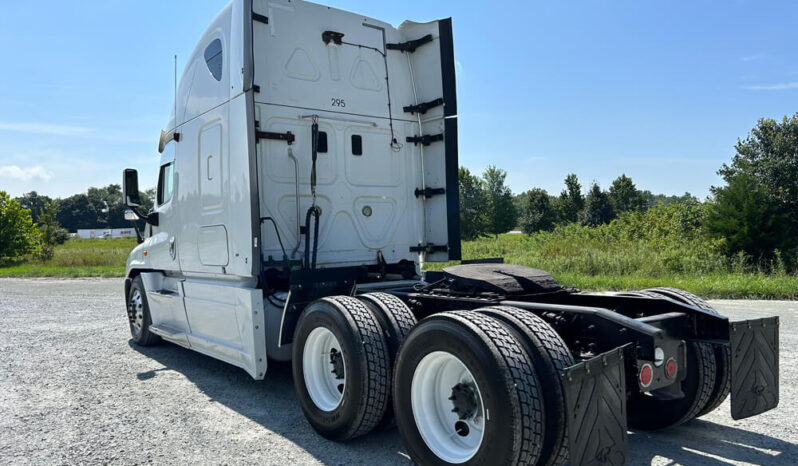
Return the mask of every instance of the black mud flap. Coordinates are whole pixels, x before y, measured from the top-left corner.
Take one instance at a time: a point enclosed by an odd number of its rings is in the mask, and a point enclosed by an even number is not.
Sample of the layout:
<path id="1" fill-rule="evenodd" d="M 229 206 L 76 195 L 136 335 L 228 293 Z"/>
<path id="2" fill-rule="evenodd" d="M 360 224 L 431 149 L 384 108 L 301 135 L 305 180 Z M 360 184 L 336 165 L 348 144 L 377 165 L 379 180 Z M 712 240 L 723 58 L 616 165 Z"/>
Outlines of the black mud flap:
<path id="1" fill-rule="evenodd" d="M 572 366 L 563 372 L 565 392 L 570 465 L 622 465 L 626 463 L 628 447 L 624 357 L 625 345 L 581 363 Z"/>
<path id="2" fill-rule="evenodd" d="M 760 414 L 777 406 L 779 401 L 779 349 L 779 317 L 771 317 L 730 323 L 731 371 L 731 414 L 733 419 L 737 420 Z"/>

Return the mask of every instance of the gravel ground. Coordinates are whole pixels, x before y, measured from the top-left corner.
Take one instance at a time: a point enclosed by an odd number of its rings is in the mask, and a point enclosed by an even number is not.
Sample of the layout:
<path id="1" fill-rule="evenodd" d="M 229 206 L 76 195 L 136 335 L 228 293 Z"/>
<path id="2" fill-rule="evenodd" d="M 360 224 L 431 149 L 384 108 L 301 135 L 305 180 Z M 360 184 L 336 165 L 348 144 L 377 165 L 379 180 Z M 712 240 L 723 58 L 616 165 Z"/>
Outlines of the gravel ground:
<path id="1" fill-rule="evenodd" d="M 288 367 L 272 367 L 265 381 L 254 381 L 243 371 L 169 343 L 142 349 L 130 345 L 123 300 L 123 283 L 120 279 L 57 280 L 39 279 L 27 280 L 5 279 L 0 282 L 0 464 L 148 463 L 253 464 L 409 464 L 397 431 L 377 433 L 345 444 L 329 442 L 314 433 L 300 412 Z M 750 301 L 714 301 L 715 307 L 735 320 L 777 314 L 781 316 L 781 404 L 776 410 L 742 421 L 732 421 L 727 400 L 721 408 L 699 420 L 661 433 L 630 433 L 630 464 L 741 464 L 798 465 L 798 420 L 796 377 L 798 334 L 798 302 Z"/>

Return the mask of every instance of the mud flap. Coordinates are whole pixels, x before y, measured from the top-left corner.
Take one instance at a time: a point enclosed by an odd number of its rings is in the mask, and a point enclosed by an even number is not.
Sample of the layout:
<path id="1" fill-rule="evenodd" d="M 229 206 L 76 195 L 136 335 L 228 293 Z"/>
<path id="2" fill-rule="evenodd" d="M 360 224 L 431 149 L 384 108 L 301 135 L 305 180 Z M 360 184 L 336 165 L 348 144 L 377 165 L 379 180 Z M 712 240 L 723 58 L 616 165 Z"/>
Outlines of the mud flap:
<path id="1" fill-rule="evenodd" d="M 771 317 L 730 323 L 731 371 L 731 416 L 736 420 L 753 416 L 769 410 L 777 406 L 779 401 L 779 382 L 778 337 L 779 317 Z"/>
<path id="2" fill-rule="evenodd" d="M 570 465 L 622 465 L 626 463 L 628 450 L 624 351 L 630 345 L 625 345 L 568 368 L 563 372 L 565 393 Z"/>

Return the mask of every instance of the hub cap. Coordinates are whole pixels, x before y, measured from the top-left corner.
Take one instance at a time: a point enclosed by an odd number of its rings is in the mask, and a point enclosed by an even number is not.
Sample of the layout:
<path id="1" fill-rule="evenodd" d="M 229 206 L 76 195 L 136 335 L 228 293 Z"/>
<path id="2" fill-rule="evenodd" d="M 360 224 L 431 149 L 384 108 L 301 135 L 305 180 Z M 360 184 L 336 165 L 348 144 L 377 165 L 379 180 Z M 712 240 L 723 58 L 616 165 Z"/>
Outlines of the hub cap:
<path id="1" fill-rule="evenodd" d="M 411 402 L 414 418 L 418 429 L 427 446 L 440 458 L 451 463 L 463 463 L 472 458 L 480 448 L 484 432 L 485 416 L 483 403 L 479 388 L 471 373 L 459 358 L 445 351 L 436 351 L 425 356 L 416 367 L 411 384 Z"/>
<path id="2" fill-rule="evenodd" d="M 142 297 L 139 290 L 134 290 L 128 304 L 128 313 L 130 325 L 134 335 L 137 335 L 141 332 L 144 322 L 143 304 Z"/>
<path id="3" fill-rule="evenodd" d="M 325 327 L 317 327 L 308 336 L 303 351 L 303 376 L 309 395 L 316 406 L 323 411 L 331 411 L 337 408 L 341 402 L 346 384 L 345 363 L 344 355 L 339 342 L 333 333 Z"/>

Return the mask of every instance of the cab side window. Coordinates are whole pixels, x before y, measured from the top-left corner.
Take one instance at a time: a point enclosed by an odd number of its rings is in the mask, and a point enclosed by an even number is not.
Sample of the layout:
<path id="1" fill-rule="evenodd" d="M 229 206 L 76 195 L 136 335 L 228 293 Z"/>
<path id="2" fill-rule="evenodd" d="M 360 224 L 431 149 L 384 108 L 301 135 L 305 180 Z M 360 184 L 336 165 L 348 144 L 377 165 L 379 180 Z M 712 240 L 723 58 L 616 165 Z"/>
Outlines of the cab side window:
<path id="1" fill-rule="evenodd" d="M 207 46 L 204 52 L 204 57 L 208 68 L 213 77 L 218 81 L 222 80 L 223 61 L 222 44 L 220 39 L 215 39 Z"/>
<path id="2" fill-rule="evenodd" d="M 174 169 L 174 162 L 171 162 L 160 167 L 159 179 L 157 189 L 157 205 L 160 206 L 170 201 L 172 197 L 174 185 L 173 183 Z"/>

